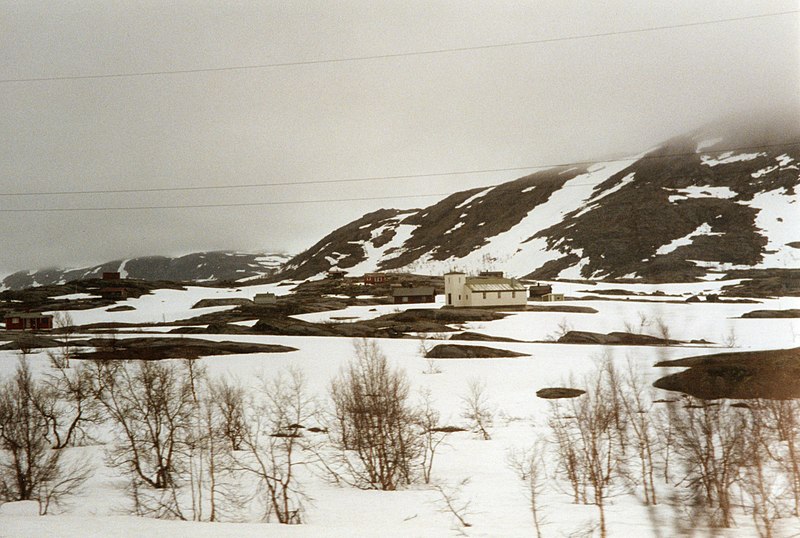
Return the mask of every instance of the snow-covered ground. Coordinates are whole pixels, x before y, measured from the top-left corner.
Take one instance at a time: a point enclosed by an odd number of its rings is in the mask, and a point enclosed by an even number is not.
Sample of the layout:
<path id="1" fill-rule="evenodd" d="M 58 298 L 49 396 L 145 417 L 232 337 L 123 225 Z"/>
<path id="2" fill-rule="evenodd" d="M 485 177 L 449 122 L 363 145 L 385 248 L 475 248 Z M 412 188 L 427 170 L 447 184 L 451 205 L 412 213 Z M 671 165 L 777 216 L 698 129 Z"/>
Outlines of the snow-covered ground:
<path id="1" fill-rule="evenodd" d="M 500 320 L 467 324 L 470 330 L 522 340 L 545 340 L 567 326 L 576 330 L 604 332 L 626 330 L 626 324 L 654 335 L 658 319 L 667 324 L 672 339 L 687 340 L 705 338 L 717 345 L 676 347 L 613 347 L 532 343 L 498 343 L 489 345 L 526 353 L 526 357 L 511 359 L 451 359 L 435 361 L 440 373 L 426 373 L 429 364 L 421 356 L 417 339 L 385 339 L 377 341 L 390 360 L 407 372 L 415 395 L 424 389 L 429 390 L 445 425 L 461 425 L 462 398 L 471 379 L 482 380 L 496 417 L 491 441 L 480 440 L 470 432 L 451 434 L 435 458 L 433 480 L 449 488 L 469 477 L 460 494 L 463 501 L 471 503 L 465 514 L 472 527 L 458 529 L 451 514 L 441 510 L 440 495 L 431 486 L 418 485 L 396 492 L 362 491 L 332 484 L 316 473 L 303 473 L 303 486 L 312 501 L 307 504 L 306 524 L 295 527 L 261 523 L 197 523 L 144 519 L 122 514 L 126 501 L 120 476 L 105 464 L 103 445 L 70 449 L 71 456 L 92 462 L 97 469 L 84 491 L 63 514 L 40 517 L 22 502 L 0 506 L 0 537 L 169 536 L 348 536 L 471 536 L 516 537 L 535 535 L 523 483 L 505 463 L 507 450 L 528 447 L 547 433 L 548 402 L 534 395 L 539 388 L 580 384 L 581 376 L 592 370 L 605 353 L 621 366 L 631 360 L 641 367 L 648 382 L 668 373 L 651 367 L 657 361 L 736 349 L 768 349 L 800 346 L 800 319 L 739 319 L 740 314 L 757 309 L 800 308 L 800 298 L 769 299 L 758 304 L 682 303 L 644 302 L 621 296 L 612 300 L 570 301 L 560 304 L 588 306 L 599 310 L 597 314 L 518 312 Z M 219 356 L 202 359 L 212 375 L 228 375 L 250 384 L 260 373 L 268 377 L 293 365 L 306 374 L 309 391 L 325 404 L 331 381 L 353 355 L 353 342 L 348 339 L 249 335 L 207 335 L 209 339 L 282 344 L 298 348 L 291 353 Z M 149 321 L 175 320 L 204 312 L 189 307 L 202 298 L 247 297 L 267 291 L 285 293 L 291 288 L 270 285 L 234 290 L 192 287 L 185 291 L 161 290 L 152 295 L 126 301 L 138 310 L 111 314 L 102 309 L 70 312 L 77 323 L 126 320 Z M 674 515 L 665 503 L 650 514 L 631 494 L 613 498 L 607 510 L 609 536 L 669 536 Z M 572 504 L 570 496 L 550 481 L 540 503 L 548 523 L 543 529 L 546 536 L 567 536 L 596 522 L 597 508 Z M 582 290 L 621 288 L 636 292 L 662 291 L 676 301 L 697 293 L 715 293 L 730 280 L 684 284 L 644 285 L 557 283 L 554 291 L 575 296 Z M 296 316 L 313 322 L 339 317 L 365 319 L 394 311 L 402 306 L 382 305 Z M 736 519 L 737 526 L 723 536 L 748 538 L 756 533 L 749 517 L 739 512 Z M 16 353 L 0 350 L 0 376 L 8 376 L 16 366 Z M 46 353 L 33 353 L 30 358 L 35 374 L 48 368 Z M 789 536 L 795 518 L 778 530 L 778 536 Z M 657 532 L 653 531 L 652 515 L 666 522 Z"/>

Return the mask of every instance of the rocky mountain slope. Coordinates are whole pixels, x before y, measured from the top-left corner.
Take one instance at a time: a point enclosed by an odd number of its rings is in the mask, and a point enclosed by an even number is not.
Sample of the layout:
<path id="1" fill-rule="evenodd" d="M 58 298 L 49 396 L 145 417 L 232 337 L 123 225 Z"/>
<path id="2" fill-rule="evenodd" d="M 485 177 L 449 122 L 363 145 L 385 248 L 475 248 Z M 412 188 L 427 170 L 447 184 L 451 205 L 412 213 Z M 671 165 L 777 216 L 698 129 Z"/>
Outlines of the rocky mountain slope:
<path id="1" fill-rule="evenodd" d="M 353 274 L 379 270 L 399 270 L 438 273 L 454 269 L 473 271 L 484 269 L 503 270 L 518 277 L 549 278 L 633 278 L 674 281 L 704 277 L 707 273 L 733 269 L 800 268 L 800 136 L 782 132 L 780 143 L 773 138 L 738 132 L 724 137 L 707 130 L 671 140 L 637 157 L 594 164 L 546 169 L 504 184 L 455 193 L 428 208 L 401 211 L 390 209 L 375 211 L 329 234 L 311 248 L 290 260 L 280 275 L 286 278 L 309 278 L 336 266 Z"/>
<path id="2" fill-rule="evenodd" d="M 74 280 L 100 277 L 103 272 L 120 272 L 122 277 L 149 280 L 209 282 L 230 280 L 236 281 L 273 275 L 287 260 L 288 256 L 277 254 L 253 254 L 223 251 L 196 253 L 175 257 L 152 256 L 113 261 L 90 267 L 74 269 L 48 269 L 33 271 L 21 271 L 7 276 L 0 284 L 0 289 L 21 289 L 36 285 L 40 286 L 65 283 Z"/>

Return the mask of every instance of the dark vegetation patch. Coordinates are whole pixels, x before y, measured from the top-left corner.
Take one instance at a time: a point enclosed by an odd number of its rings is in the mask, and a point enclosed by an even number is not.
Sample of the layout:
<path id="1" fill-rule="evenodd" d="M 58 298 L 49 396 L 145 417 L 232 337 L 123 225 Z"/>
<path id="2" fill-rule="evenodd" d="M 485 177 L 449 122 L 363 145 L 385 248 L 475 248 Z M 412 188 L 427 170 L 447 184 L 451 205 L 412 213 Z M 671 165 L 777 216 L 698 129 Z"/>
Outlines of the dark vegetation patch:
<path id="1" fill-rule="evenodd" d="M 462 345 L 454 344 L 440 344 L 435 346 L 426 353 L 426 358 L 507 358 L 529 356 L 525 354 L 503 349 L 494 348 L 483 346 Z"/>
<path id="2" fill-rule="evenodd" d="M 528 304 L 524 310 L 530 312 L 550 312 L 573 313 L 580 313 L 593 314 L 598 312 L 597 310 L 591 307 L 570 305 L 532 305 Z"/>
<path id="3" fill-rule="evenodd" d="M 558 387 L 556 388 L 545 388 L 541 389 L 536 392 L 537 397 L 545 399 L 554 399 L 575 398 L 585 393 L 585 391 L 580 389 Z"/>
<path id="4" fill-rule="evenodd" d="M 731 296 L 757 297 L 800 296 L 800 269 L 767 269 L 763 270 L 732 271 L 726 274 L 726 279 L 746 279 L 738 284 L 724 286 L 721 291 L 722 295 Z"/>
<path id="5" fill-rule="evenodd" d="M 397 221 L 397 215 L 407 211 L 392 209 L 382 209 L 366 215 L 334 231 L 327 235 L 307 250 L 291 259 L 277 279 L 304 279 L 326 271 L 331 268 L 331 264 L 326 258 L 340 259 L 338 266 L 345 270 L 365 260 L 364 250 L 359 242 L 369 242 L 372 238 L 372 231 L 378 228 Z M 386 232 L 383 240 L 387 239 L 389 234 L 394 235 L 393 231 Z"/>
<path id="6" fill-rule="evenodd" d="M 800 309 L 787 309 L 785 310 L 757 310 L 745 313 L 740 318 L 800 318 Z"/>
<path id="7" fill-rule="evenodd" d="M 146 338 L 112 339 L 102 338 L 89 340 L 88 344 L 94 347 L 96 351 L 81 351 L 76 354 L 76 358 L 83 359 L 116 360 L 158 360 L 172 358 L 188 358 L 192 359 L 204 356 L 261 353 L 282 353 L 297 350 L 287 346 L 268 344 L 259 344 L 227 341 L 219 342 L 201 339 L 166 337 L 168 338 Z"/>
<path id="8" fill-rule="evenodd" d="M 800 249 L 800 241 L 796 241 L 787 243 L 785 244 L 790 247 Z"/>
<path id="9" fill-rule="evenodd" d="M 20 290 L 7 290 L 0 293 L 0 314 L 21 311 L 40 311 L 81 310 L 96 308 L 113 305 L 116 301 L 109 299 L 103 299 L 99 295 L 101 289 L 111 287 L 124 287 L 129 298 L 136 298 L 148 294 L 157 289 L 184 289 L 183 285 L 174 282 L 160 281 L 124 280 L 110 281 L 93 278 L 85 280 L 73 281 L 63 285 L 38 286 Z M 82 293 L 91 294 L 96 296 L 82 299 L 56 299 L 56 297 L 76 293 Z"/>
<path id="10" fill-rule="evenodd" d="M 209 299 L 203 299 L 194 304 L 191 308 L 194 309 L 222 306 L 239 306 L 252 305 L 253 303 L 251 300 L 243 298 L 211 298 Z"/>
<path id="11" fill-rule="evenodd" d="M 474 341 L 505 342 L 517 342 L 521 343 L 525 341 L 510 338 L 493 336 L 471 332 L 462 332 L 464 333 L 455 334 L 450 336 L 449 340 Z"/>
<path id="12" fill-rule="evenodd" d="M 465 428 L 455 426 L 451 426 L 443 426 L 430 428 L 430 432 L 445 433 L 451 433 L 462 432 L 469 431 Z"/>
<path id="13" fill-rule="evenodd" d="M 106 309 L 107 312 L 131 311 L 136 310 L 135 307 L 128 305 L 118 305 L 120 306 L 116 306 Z"/>
<path id="14" fill-rule="evenodd" d="M 648 346 L 679 345 L 684 342 L 648 335 L 622 332 L 613 332 L 606 334 L 584 331 L 569 331 L 557 340 L 558 343 L 569 344 L 619 345 L 644 345 Z"/>
<path id="15" fill-rule="evenodd" d="M 444 260 L 452 256 L 457 258 L 465 256 L 486 243 L 493 237 L 510 229 L 521 221 L 534 208 L 544 203 L 568 180 L 586 171 L 578 168 L 571 170 L 564 167 L 541 171 L 495 187 L 484 195 L 462 205 L 470 198 L 484 189 L 478 188 L 454 194 L 437 203 L 406 218 L 403 223 L 418 226 L 404 245 L 405 252 L 383 263 L 382 269 L 390 269 L 402 267 L 416 260 L 422 253 L 429 252 L 434 260 Z"/>
<path id="16" fill-rule="evenodd" d="M 381 316 L 375 320 L 386 321 L 420 321 L 424 320 L 455 324 L 473 321 L 490 321 L 504 318 L 507 314 L 491 310 L 479 309 L 466 309 L 443 308 L 439 309 L 410 309 Z"/>
<path id="17" fill-rule="evenodd" d="M 751 173 L 774 164 L 776 157 L 784 153 L 798 157 L 798 147 L 787 145 L 764 150 L 765 155 L 752 160 L 722 164 L 712 167 L 703 164 L 701 155 L 688 155 L 696 150 L 696 141 L 689 138 L 676 138 L 650 154 L 649 158 L 641 159 L 597 186 L 594 192 L 598 197 L 621 182 L 628 174 L 635 174 L 634 181 L 605 196 L 595 209 L 580 214 L 576 211 L 568 215 L 559 223 L 538 233 L 535 237 L 546 238 L 549 247 L 567 253 L 580 249 L 590 261 L 582 270 L 583 278 L 599 274 L 612 278 L 619 278 L 631 272 L 651 282 L 674 282 L 692 280 L 705 274 L 706 270 L 690 260 L 747 265 L 755 265 L 761 261 L 767 241 L 754 223 L 758 210 L 745 204 L 756 194 L 783 187 L 791 192 L 796 187 L 797 175 L 790 170 L 777 170 L 753 182 Z M 737 195 L 728 200 L 713 197 L 670 199 L 677 189 L 706 185 L 728 187 Z M 684 245 L 667 254 L 656 254 L 658 248 L 691 233 L 703 224 L 708 224 L 715 236 L 696 236 L 689 245 Z M 540 270 L 531 274 L 537 278 L 546 277 Z"/>
<path id="18" fill-rule="evenodd" d="M 656 367 L 688 367 L 687 370 L 661 378 L 654 383 L 655 387 L 672 391 L 677 391 L 703 399 L 750 399 L 754 398 L 777 399 L 800 398 L 800 347 L 794 349 L 725 353 L 658 362 Z"/>

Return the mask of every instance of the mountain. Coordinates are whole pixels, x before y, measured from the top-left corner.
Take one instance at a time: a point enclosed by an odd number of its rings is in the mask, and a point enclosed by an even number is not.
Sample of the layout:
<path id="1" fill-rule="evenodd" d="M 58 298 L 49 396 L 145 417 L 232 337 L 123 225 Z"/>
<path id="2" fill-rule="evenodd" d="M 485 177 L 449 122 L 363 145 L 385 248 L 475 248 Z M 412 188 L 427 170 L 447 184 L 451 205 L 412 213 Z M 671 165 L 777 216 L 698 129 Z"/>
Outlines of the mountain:
<path id="1" fill-rule="evenodd" d="M 730 270 L 800 267 L 800 136 L 781 133 L 783 143 L 752 128 L 719 137 L 712 128 L 672 139 L 644 154 L 626 159 L 546 169 L 504 184 L 455 193 L 428 208 L 408 210 L 384 209 L 369 214 L 334 231 L 306 251 L 291 259 L 279 275 L 284 278 L 309 278 L 336 266 L 353 274 L 379 270 L 396 270 L 439 273 L 454 269 L 470 271 L 491 269 L 533 278 L 631 278 L 672 281 L 701 278 L 710 273 Z"/>
<path id="2" fill-rule="evenodd" d="M 13 273 L 2 280 L 0 289 L 21 289 L 36 285 L 62 284 L 74 280 L 98 277 L 104 272 L 120 272 L 122 277 L 146 280 L 161 280 L 206 282 L 230 280 L 239 281 L 272 275 L 288 260 L 288 256 L 280 254 L 256 254 L 225 251 L 215 251 L 190 254 L 178 257 L 152 256 L 113 261 L 90 267 L 74 269 L 48 269 Z"/>

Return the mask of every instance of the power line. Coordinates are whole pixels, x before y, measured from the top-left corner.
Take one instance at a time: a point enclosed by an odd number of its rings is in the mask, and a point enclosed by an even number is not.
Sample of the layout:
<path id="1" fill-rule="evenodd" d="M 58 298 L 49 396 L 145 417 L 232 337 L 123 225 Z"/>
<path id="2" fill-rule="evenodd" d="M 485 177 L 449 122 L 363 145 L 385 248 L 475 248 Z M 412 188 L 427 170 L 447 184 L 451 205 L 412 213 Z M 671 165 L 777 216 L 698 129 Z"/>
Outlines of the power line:
<path id="1" fill-rule="evenodd" d="M 320 180 L 285 181 L 280 182 L 178 187 L 129 188 L 123 189 L 97 189 L 74 191 L 4 192 L 0 192 L 0 196 L 15 197 L 34 196 L 72 195 L 121 194 L 171 192 L 257 188 L 350 183 L 359 182 L 388 181 L 403 179 L 409 179 L 505 172 L 554 168 L 584 165 L 615 163 L 633 159 L 633 157 L 626 158 L 587 160 L 562 163 L 500 168 L 492 168 L 399 175 L 374 176 Z M 637 160 L 670 158 L 697 155 L 719 154 L 736 151 L 757 150 L 796 145 L 800 145 L 800 141 L 793 141 L 784 143 L 753 146 L 743 146 L 723 149 L 694 152 L 673 153 L 656 155 L 645 155 Z"/>
<path id="2" fill-rule="evenodd" d="M 310 60 L 205 68 L 114 73 L 91 75 L 77 75 L 0 79 L 0 83 L 16 83 L 75 80 L 121 78 L 190 74 L 267 69 L 301 66 L 353 62 L 433 55 L 545 44 L 575 40 L 590 39 L 710 25 L 796 14 L 800 13 L 800 9 L 786 11 L 727 18 L 660 26 L 548 38 L 492 44 L 392 53 L 384 54 Z"/>
<path id="3" fill-rule="evenodd" d="M 425 194 L 371 197 L 305 200 L 261 202 L 179 205 L 104 207 L 80 208 L 47 208 L 39 209 L 35 208 L 13 209 L 0 208 L 0 213 L 51 212 L 114 211 L 177 209 L 216 208 L 251 207 L 264 206 L 287 205 L 366 201 L 417 198 L 426 198 L 446 196 L 454 193 L 440 193 L 436 194 Z"/>

